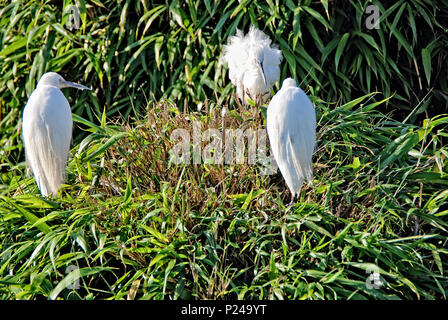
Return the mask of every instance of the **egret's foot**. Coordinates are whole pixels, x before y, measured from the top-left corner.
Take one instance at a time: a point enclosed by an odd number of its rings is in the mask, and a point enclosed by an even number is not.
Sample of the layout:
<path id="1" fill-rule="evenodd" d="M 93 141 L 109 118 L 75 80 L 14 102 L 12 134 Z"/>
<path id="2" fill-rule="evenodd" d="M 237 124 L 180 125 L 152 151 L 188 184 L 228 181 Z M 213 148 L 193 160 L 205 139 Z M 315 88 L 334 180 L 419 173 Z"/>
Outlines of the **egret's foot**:
<path id="1" fill-rule="evenodd" d="M 293 196 L 291 199 L 291 200 L 286 207 L 285 213 L 286 212 L 288 212 L 294 208 L 295 201 L 295 197 Z"/>
<path id="2" fill-rule="evenodd" d="M 296 202 L 295 199 L 297 197 L 293 196 L 292 196 L 291 200 L 288 205 L 288 207 L 292 207 L 295 203 Z"/>

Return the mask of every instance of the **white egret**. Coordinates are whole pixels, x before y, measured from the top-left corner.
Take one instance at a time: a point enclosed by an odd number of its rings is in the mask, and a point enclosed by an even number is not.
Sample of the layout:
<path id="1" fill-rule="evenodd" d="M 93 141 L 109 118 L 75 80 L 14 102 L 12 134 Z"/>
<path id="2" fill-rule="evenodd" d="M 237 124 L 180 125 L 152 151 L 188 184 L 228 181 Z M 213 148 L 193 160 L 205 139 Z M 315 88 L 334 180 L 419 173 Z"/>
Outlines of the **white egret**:
<path id="1" fill-rule="evenodd" d="M 272 152 L 280 170 L 292 195 L 292 202 L 298 193 L 305 179 L 312 180 L 312 157 L 316 142 L 316 116 L 313 104 L 305 93 L 297 85 L 295 80 L 291 78 L 287 78 L 283 82 L 281 89 L 276 93 L 270 102 L 267 111 L 267 130 Z"/>
<path id="2" fill-rule="evenodd" d="M 281 51 L 275 46 L 271 46 L 271 41 L 267 35 L 253 26 L 251 26 L 249 31 L 245 36 L 241 30 L 238 29 L 235 36 L 230 37 L 228 45 L 224 45 L 224 60 L 227 64 L 229 69 L 229 77 L 233 85 L 236 85 L 237 96 L 246 104 L 248 96 L 252 101 L 263 102 L 269 95 L 270 89 L 279 78 L 280 69 L 279 65 L 282 59 Z"/>
<path id="3" fill-rule="evenodd" d="M 71 87 L 83 90 L 91 90 L 91 88 L 65 80 L 62 76 L 54 72 L 48 72 L 43 75 L 39 81 L 35 89 L 30 96 L 23 112 L 23 121 L 22 126 L 24 146 L 27 165 L 30 167 L 42 195 L 47 196 L 51 195 L 56 196 L 60 186 L 64 181 L 66 162 L 68 157 L 72 135 L 72 128 L 73 124 L 70 106 L 64 95 L 60 89 L 68 87 Z"/>

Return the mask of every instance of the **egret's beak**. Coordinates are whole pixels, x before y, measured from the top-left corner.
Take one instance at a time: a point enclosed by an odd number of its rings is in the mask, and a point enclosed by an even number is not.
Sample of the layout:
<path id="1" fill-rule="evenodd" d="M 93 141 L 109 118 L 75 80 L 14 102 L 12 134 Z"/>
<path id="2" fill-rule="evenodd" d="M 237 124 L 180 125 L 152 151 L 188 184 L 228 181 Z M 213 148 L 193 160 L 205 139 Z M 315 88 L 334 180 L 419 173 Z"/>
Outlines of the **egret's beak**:
<path id="1" fill-rule="evenodd" d="M 261 63 L 256 63 L 256 65 L 260 72 L 262 76 L 265 86 L 267 86 L 267 83 L 264 71 L 261 65 Z"/>
<path id="2" fill-rule="evenodd" d="M 77 89 L 84 90 L 92 90 L 92 88 L 87 87 L 83 85 L 76 83 L 65 80 L 62 84 L 61 87 L 62 88 L 72 87 Z"/>

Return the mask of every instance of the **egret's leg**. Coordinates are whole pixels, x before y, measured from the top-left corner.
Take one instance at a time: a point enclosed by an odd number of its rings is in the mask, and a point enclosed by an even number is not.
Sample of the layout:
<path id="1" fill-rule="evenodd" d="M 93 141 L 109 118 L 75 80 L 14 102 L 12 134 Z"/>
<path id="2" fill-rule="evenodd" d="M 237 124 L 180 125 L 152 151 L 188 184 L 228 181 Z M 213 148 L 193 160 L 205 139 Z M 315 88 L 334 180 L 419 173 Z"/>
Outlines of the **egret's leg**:
<path id="1" fill-rule="evenodd" d="M 294 196 L 291 196 L 291 200 L 288 205 L 288 207 L 290 207 L 294 205 L 296 196 L 292 195 Z"/>
<path id="2" fill-rule="evenodd" d="M 296 201 L 297 200 L 299 199 L 302 187 L 302 185 L 296 194 L 291 196 L 291 200 L 289 204 L 288 205 L 288 206 L 292 206 Z"/>
<path id="3" fill-rule="evenodd" d="M 221 148 L 225 149 L 224 150 L 224 154 L 226 154 L 226 124 L 227 112 L 227 108 L 224 106 L 221 113 L 222 119 L 222 124 L 221 122 L 222 128 L 222 137 Z"/>
<path id="4" fill-rule="evenodd" d="M 251 99 L 252 101 L 253 99 L 248 90 L 246 92 L 247 98 Z"/>
<path id="5" fill-rule="evenodd" d="M 262 104 L 262 99 L 263 101 L 262 96 L 263 95 L 257 95 L 257 99 L 256 102 L 257 106 L 261 106 Z"/>
<path id="6" fill-rule="evenodd" d="M 246 105 L 245 104 L 245 99 L 246 101 L 245 97 L 246 91 L 244 85 L 242 87 L 242 94 L 243 92 L 242 97 L 242 106 Z"/>

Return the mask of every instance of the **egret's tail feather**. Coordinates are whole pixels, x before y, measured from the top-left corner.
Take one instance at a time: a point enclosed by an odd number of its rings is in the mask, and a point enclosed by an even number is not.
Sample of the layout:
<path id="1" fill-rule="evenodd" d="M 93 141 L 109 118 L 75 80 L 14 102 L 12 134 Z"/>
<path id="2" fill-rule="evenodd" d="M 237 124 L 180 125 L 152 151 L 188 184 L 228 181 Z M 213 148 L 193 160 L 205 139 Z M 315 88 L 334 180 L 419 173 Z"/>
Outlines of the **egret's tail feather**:
<path id="1" fill-rule="evenodd" d="M 60 187 L 64 180 L 66 159 L 59 158 L 53 151 L 51 143 L 47 137 L 43 137 L 39 135 L 35 135 L 30 142 L 26 149 L 27 150 L 26 154 L 27 162 L 31 169 L 35 177 L 39 190 L 43 196 L 56 196 Z"/>
<path id="2" fill-rule="evenodd" d="M 313 181 L 312 163 L 312 159 L 305 156 L 307 155 L 294 153 L 294 147 L 290 137 L 289 136 L 287 143 L 287 158 L 293 160 L 289 165 L 293 168 L 286 177 L 285 179 L 293 197 L 299 193 L 302 186 L 305 181 Z"/>

